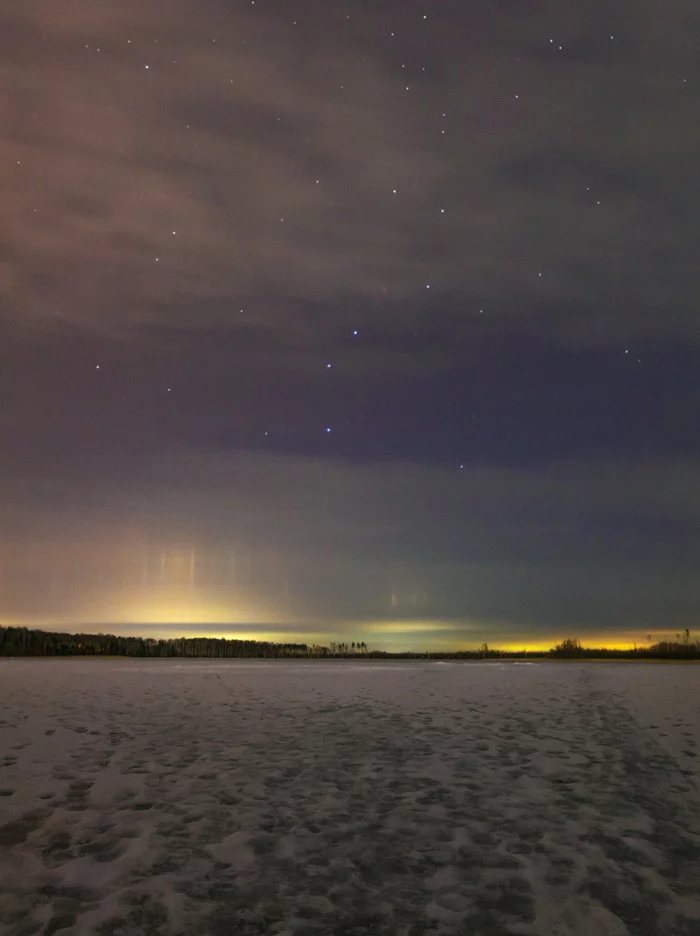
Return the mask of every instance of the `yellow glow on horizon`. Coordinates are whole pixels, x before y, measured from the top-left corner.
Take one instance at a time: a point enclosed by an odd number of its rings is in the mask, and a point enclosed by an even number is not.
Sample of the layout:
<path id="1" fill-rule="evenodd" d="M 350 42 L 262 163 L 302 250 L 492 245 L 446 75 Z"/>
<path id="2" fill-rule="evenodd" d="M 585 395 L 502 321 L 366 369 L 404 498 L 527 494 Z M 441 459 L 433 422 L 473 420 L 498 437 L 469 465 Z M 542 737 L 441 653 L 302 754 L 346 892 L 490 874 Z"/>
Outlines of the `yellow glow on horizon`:
<path id="1" fill-rule="evenodd" d="M 524 649 L 528 651 L 537 652 L 549 650 L 569 636 L 578 638 L 583 649 L 633 650 L 635 646 L 641 648 L 666 640 L 672 640 L 676 638 L 677 631 L 657 632 L 653 633 L 651 642 L 647 641 L 646 636 L 641 636 L 636 633 L 614 631 L 592 634 L 577 634 L 573 631 L 570 633 L 558 634 L 543 638 L 539 637 L 532 639 L 524 637 L 518 640 L 508 639 L 501 641 L 497 639 L 488 642 L 491 648 L 512 652 L 518 652 Z"/>
<path id="2" fill-rule="evenodd" d="M 461 631 L 469 629 L 475 626 L 461 621 L 439 620 L 380 620 L 371 622 L 361 622 L 359 626 L 361 630 L 373 633 L 399 634 L 404 633 L 420 633 Z"/>
<path id="3" fill-rule="evenodd" d="M 217 592 L 212 590 L 170 586 L 162 589 L 152 589 L 146 594 L 137 593 L 126 596 L 120 596 L 112 603 L 112 608 L 102 609 L 101 616 L 114 623 L 122 623 L 150 625 L 161 624 L 187 624 L 192 625 L 282 623 L 276 610 L 250 594 Z"/>
<path id="4" fill-rule="evenodd" d="M 395 619 L 345 620 L 313 619 L 301 616 L 294 620 L 248 589 L 223 591 L 168 584 L 161 587 L 112 594 L 108 599 L 84 605 L 72 613 L 47 614 L 26 612 L 0 618 L 0 625 L 78 632 L 128 634 L 155 638 L 201 637 L 328 645 L 364 641 L 369 649 L 396 652 L 449 652 L 477 650 L 485 641 L 492 650 L 547 652 L 566 637 L 578 637 L 584 648 L 626 650 L 648 646 L 647 635 L 637 630 L 611 630 L 591 633 L 573 626 L 545 634 L 523 633 L 511 622 L 501 621 Z M 677 629 L 651 631 L 652 643 L 677 639 Z M 220 625 L 210 630 L 207 625 Z"/>

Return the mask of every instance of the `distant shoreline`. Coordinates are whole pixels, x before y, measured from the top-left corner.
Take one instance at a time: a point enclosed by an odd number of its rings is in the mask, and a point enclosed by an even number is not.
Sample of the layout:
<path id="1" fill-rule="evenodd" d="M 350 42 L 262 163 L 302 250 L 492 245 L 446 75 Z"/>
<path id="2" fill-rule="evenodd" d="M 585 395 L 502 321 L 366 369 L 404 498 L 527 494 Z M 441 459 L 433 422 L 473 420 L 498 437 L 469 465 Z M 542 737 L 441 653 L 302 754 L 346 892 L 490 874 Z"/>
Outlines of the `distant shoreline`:
<path id="1" fill-rule="evenodd" d="M 659 661 L 700 662 L 700 642 L 693 640 L 689 630 L 676 636 L 676 640 L 664 641 L 633 649 L 595 648 L 584 647 L 578 638 L 566 638 L 548 650 L 500 650 L 483 643 L 479 649 L 463 649 L 452 651 L 387 651 L 370 648 L 364 641 L 331 642 L 329 646 L 296 642 L 280 643 L 268 641 L 232 639 L 211 637 L 148 638 L 100 633 L 72 633 L 0 626 L 0 658 L 69 658 L 88 657 L 106 659 L 228 659 L 359 660 L 425 660 L 439 662 L 474 662 L 572 660 L 648 662 Z"/>
<path id="2" fill-rule="evenodd" d="M 626 656 L 593 656 L 567 657 L 544 654 L 526 659 L 508 656 L 484 658 L 467 657 L 444 659 L 434 656 L 395 654 L 349 657 L 334 656 L 322 657 L 212 657 L 201 656 L 179 657 L 139 656 L 80 653 L 72 654 L 36 654 L 14 655 L 0 653 L 0 661 L 16 661 L 39 660 L 71 661 L 80 660 L 90 661 L 166 663 L 175 662 L 183 664 L 211 661 L 221 664 L 249 663 L 253 665 L 275 663 L 282 665 L 290 663 L 307 663 L 311 665 L 327 663 L 347 664 L 351 663 L 380 665 L 389 662 L 421 662 L 459 664 L 479 664 L 490 665 L 508 663 L 515 665 L 526 663 L 534 665 L 538 663 L 602 663 L 657 664 L 661 663 L 684 664 L 700 664 L 700 657 Z"/>

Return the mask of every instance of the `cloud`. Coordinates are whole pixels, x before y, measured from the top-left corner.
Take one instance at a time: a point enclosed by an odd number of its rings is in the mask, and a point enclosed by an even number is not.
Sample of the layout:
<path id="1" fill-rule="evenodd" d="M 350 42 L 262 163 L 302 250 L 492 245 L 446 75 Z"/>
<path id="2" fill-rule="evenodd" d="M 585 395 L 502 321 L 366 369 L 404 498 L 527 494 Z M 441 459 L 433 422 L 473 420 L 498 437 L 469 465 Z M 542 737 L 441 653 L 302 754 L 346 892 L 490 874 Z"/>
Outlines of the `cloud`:
<path id="1" fill-rule="evenodd" d="M 79 2 L 67 8 L 37 1 L 3 15 L 2 34 L 9 38 L 0 73 L 7 95 L 0 158 L 11 168 L 2 208 L 6 223 L 0 270 L 0 311 L 9 327 L 44 336 L 70 323 L 90 332 L 132 337 L 151 327 L 254 326 L 296 346 L 338 327 L 338 316 L 407 334 L 448 306 L 453 314 L 448 327 L 460 334 L 485 307 L 500 328 L 518 327 L 569 342 L 604 345 L 626 337 L 698 339 L 693 285 L 697 211 L 695 94 L 683 76 L 691 65 L 687 34 L 658 21 L 657 12 L 624 5 L 615 15 L 616 40 L 604 40 L 611 13 L 592 3 L 593 19 L 561 11 L 547 22 L 562 44 L 561 57 L 551 51 L 539 17 L 507 8 L 498 16 L 480 12 L 396 23 L 372 6 L 358 7 L 349 20 L 322 7 L 293 26 L 290 11 L 226 11 L 222 5 L 120 3 L 117 17 L 112 4 Z M 694 12 L 683 5 L 669 19 L 693 20 Z M 664 75 L 649 74 L 647 55 L 657 62 Z M 424 302 L 428 282 L 437 306 Z"/>
<path id="2" fill-rule="evenodd" d="M 115 595 L 127 596 L 130 607 L 174 606 L 183 588 L 189 588 L 193 553 L 204 608 L 255 609 L 256 620 L 337 630 L 344 621 L 445 622 L 530 634 L 572 625 L 585 631 L 687 627 L 700 596 L 696 579 L 700 525 L 700 462 L 651 460 L 631 466 L 607 462 L 551 465 L 534 469 L 452 471 L 394 464 L 359 466 L 327 461 L 260 456 L 206 457 L 181 454 L 180 458 L 113 462 L 111 474 L 79 475 L 56 464 L 47 478 L 5 475 L 3 496 L 14 504 L 4 514 L 4 565 L 14 609 L 48 601 L 51 575 L 55 583 L 49 611 L 79 609 L 88 601 L 110 608 L 108 620 L 114 620 Z M 66 592 L 59 602 L 58 580 Z M 150 577 L 144 585 L 144 561 Z"/>

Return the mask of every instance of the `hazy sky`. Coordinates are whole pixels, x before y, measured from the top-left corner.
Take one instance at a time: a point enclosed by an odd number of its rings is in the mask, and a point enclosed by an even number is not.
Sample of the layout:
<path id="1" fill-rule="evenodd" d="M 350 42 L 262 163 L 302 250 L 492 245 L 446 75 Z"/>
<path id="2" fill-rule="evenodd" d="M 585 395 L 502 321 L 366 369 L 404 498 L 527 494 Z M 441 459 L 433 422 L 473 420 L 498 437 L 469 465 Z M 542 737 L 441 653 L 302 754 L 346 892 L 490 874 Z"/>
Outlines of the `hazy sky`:
<path id="1" fill-rule="evenodd" d="M 471 646 L 482 641 L 523 644 L 574 634 L 618 640 L 694 626 L 700 597 L 700 336 L 699 291 L 700 11 L 696 2 L 379 2 L 283 2 L 28 0 L 0 13 L 0 218 L 0 620 L 176 633 L 275 634 L 290 639 L 364 639 L 373 646 Z"/>

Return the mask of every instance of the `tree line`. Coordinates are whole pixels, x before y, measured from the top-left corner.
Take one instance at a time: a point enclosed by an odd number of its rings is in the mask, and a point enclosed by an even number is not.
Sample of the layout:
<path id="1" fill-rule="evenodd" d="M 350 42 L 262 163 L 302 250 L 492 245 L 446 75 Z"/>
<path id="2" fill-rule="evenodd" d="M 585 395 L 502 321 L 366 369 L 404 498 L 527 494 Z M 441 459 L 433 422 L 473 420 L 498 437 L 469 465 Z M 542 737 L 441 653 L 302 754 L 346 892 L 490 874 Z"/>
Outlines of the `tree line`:
<path id="1" fill-rule="evenodd" d="M 159 639 L 98 633 L 99 634 L 54 632 L 20 627 L 0 627 L 0 656 L 117 656 L 159 658 L 272 658 L 303 657 L 319 655 L 323 648 L 297 643 L 275 643 L 267 641 L 245 640 L 207 637 Z"/>
<path id="2" fill-rule="evenodd" d="M 451 651 L 414 651 L 394 652 L 370 649 L 364 641 L 331 642 L 329 646 L 301 643 L 279 643 L 267 641 L 204 637 L 159 639 L 98 633 L 94 634 L 54 632 L 22 627 L 0 627 L 0 657 L 82 656 L 120 656 L 140 658 L 158 658 L 307 659 L 330 658 L 350 659 L 357 658 L 454 660 L 577 658 L 658 659 L 700 659 L 700 641 L 692 640 L 689 629 L 674 638 L 653 643 L 650 634 L 647 644 L 627 650 L 582 647 L 579 638 L 566 638 L 547 651 L 507 651 L 490 648 L 486 642 L 480 648 Z"/>
<path id="3" fill-rule="evenodd" d="M 595 648 L 583 647 L 578 638 L 566 638 L 552 648 L 549 652 L 550 656 L 562 658 L 592 658 L 657 659 L 700 659 L 700 641 L 693 639 L 688 628 L 683 632 L 676 634 L 674 639 L 654 642 L 650 634 L 647 638 L 647 643 L 629 649 Z"/>

